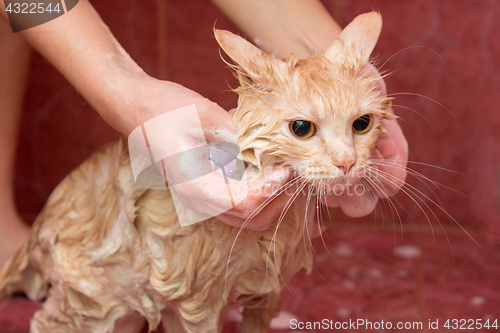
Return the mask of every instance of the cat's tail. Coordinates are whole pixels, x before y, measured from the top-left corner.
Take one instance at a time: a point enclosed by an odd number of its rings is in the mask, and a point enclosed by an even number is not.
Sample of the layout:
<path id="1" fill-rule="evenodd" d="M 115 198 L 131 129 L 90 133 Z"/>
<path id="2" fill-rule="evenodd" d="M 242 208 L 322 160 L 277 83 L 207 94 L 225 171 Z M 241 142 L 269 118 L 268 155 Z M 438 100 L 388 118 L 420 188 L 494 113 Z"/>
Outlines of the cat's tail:
<path id="1" fill-rule="evenodd" d="M 43 284 L 41 275 L 33 269 L 30 263 L 28 251 L 29 243 L 27 240 L 23 245 L 4 265 L 0 273 L 0 300 L 8 297 L 16 292 L 25 292 L 28 297 L 33 300 L 36 300 L 40 298 L 40 292 L 43 288 Z"/>

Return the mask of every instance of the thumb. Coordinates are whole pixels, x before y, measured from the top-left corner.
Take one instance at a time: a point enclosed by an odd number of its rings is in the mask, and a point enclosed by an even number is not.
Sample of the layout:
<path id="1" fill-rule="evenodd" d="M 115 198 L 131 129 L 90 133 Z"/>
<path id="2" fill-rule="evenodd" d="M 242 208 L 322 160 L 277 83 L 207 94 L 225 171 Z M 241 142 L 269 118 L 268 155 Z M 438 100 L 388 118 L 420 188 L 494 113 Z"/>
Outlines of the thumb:
<path id="1" fill-rule="evenodd" d="M 236 143 L 239 127 L 230 113 L 225 110 L 215 103 L 208 100 L 204 105 L 197 107 L 202 127 L 203 127 L 205 138 L 207 142 L 227 142 Z"/>

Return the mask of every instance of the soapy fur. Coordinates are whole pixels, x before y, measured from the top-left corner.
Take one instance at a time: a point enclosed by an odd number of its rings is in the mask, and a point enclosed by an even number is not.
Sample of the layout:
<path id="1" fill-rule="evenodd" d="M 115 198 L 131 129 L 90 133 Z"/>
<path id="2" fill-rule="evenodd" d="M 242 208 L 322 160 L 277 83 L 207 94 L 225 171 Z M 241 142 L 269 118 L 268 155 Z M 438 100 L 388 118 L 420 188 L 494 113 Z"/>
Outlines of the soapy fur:
<path id="1" fill-rule="evenodd" d="M 80 332 L 133 332 L 142 326 L 141 316 L 147 320 L 151 332 L 162 322 L 167 332 L 220 332 L 224 315 L 230 306 L 244 306 L 241 333 L 267 333 L 271 319 L 280 311 L 280 296 L 283 286 L 300 269 L 312 270 L 311 239 L 324 230 L 317 217 L 317 197 L 327 193 L 328 185 L 359 181 L 370 164 L 369 157 L 381 132 L 382 119 L 391 117 L 384 108 L 387 98 L 382 96 L 366 66 L 381 29 L 382 20 L 378 12 L 359 15 L 345 30 L 325 54 L 301 60 L 292 55 L 284 60 L 273 59 L 243 39 L 225 31 L 216 31 L 215 35 L 222 48 L 236 63 L 235 68 L 240 82 L 238 107 L 231 112 L 241 128 L 238 141 L 244 156 L 258 174 L 280 165 L 289 165 L 297 175 L 286 187 L 296 191 L 283 212 L 267 229 L 259 231 L 240 229 L 224 224 L 216 218 L 185 227 L 180 227 L 169 190 L 143 190 L 134 183 L 126 143 L 122 140 L 103 147 L 64 179 L 51 195 L 45 207 L 34 223 L 29 241 L 5 265 L 0 275 L 0 299 L 22 289 L 33 300 L 46 299 L 41 310 L 37 312 L 31 322 L 31 333 Z M 287 124 L 295 119 L 309 120 L 317 126 L 317 134 L 305 140 L 294 137 Z M 366 114 L 372 115 L 372 127 L 365 135 L 352 132 L 352 121 Z M 346 159 L 353 165 L 347 174 L 341 171 Z"/>

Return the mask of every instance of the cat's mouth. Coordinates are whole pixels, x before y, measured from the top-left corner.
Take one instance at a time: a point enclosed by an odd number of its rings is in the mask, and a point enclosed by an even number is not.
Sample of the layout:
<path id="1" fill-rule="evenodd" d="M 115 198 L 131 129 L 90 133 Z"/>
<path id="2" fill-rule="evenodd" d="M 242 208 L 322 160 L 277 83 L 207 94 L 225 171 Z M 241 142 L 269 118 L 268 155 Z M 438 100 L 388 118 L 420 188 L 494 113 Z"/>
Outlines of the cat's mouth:
<path id="1" fill-rule="evenodd" d="M 311 186 L 317 188 L 320 192 L 324 193 L 341 195 L 345 193 L 352 193 L 355 189 L 359 192 L 364 186 L 361 181 L 364 177 L 364 173 L 352 171 L 347 174 L 342 173 L 335 170 L 313 170 L 315 171 L 301 172 L 295 171 L 295 175 Z"/>
<path id="2" fill-rule="evenodd" d="M 344 184 L 350 182 L 357 182 L 365 176 L 364 171 L 357 168 L 351 170 L 346 174 L 338 170 L 331 168 L 333 169 L 316 169 L 298 170 L 294 169 L 295 175 L 300 177 L 311 182 L 335 185 L 336 184 Z"/>

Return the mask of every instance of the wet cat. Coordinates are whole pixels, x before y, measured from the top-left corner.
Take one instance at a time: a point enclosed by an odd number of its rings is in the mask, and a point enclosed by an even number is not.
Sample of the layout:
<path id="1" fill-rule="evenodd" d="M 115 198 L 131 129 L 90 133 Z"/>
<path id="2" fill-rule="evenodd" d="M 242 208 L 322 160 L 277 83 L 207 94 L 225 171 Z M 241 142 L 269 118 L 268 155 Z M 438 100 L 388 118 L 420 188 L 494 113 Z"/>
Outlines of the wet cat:
<path id="1" fill-rule="evenodd" d="M 323 227 L 318 221 L 316 208 L 331 186 L 360 182 L 370 164 L 370 154 L 383 130 L 382 119 L 393 117 L 385 111 L 388 99 L 381 94 L 367 64 L 380 32 L 382 21 L 379 13 L 368 13 L 357 17 L 324 54 L 301 60 L 293 56 L 283 60 L 273 59 L 243 39 L 225 31 L 215 31 L 216 37 L 223 50 L 235 61 L 240 84 L 238 107 L 231 112 L 241 128 L 238 143 L 245 159 L 256 172 L 264 172 L 278 165 L 289 165 L 297 176 L 285 187 L 294 189 L 294 194 L 282 214 L 264 231 L 233 228 L 214 218 L 197 224 L 180 227 L 169 190 L 144 190 L 134 183 L 126 142 L 122 140 L 103 147 L 64 179 L 54 191 L 33 226 L 30 239 L 4 267 L 0 276 L 0 297 L 4 297 L 21 287 L 31 299 L 46 299 L 41 310 L 36 313 L 31 323 L 31 332 L 111 332 L 121 322 L 120 332 L 133 332 L 142 327 L 144 317 L 153 331 L 161 321 L 168 332 L 221 332 L 223 316 L 230 306 L 244 306 L 243 321 L 240 328 L 243 333 L 267 332 L 271 320 L 280 310 L 280 294 L 284 285 L 300 268 L 310 270 L 312 259 L 309 239 L 321 234 Z"/>

